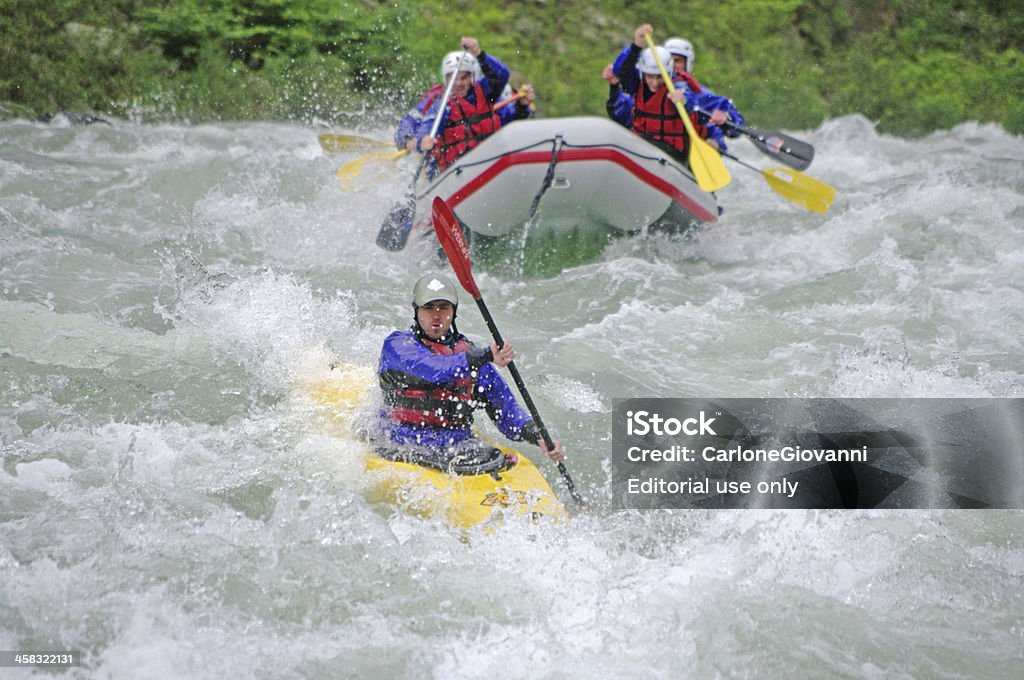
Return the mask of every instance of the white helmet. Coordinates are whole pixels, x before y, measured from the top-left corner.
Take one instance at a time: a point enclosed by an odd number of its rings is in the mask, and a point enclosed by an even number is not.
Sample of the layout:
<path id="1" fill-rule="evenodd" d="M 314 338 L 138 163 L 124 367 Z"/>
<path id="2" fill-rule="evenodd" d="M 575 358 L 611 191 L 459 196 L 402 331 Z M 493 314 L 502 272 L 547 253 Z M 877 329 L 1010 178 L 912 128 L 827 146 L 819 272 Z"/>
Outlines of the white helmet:
<path id="1" fill-rule="evenodd" d="M 659 46 L 655 46 L 653 55 L 650 48 L 645 48 L 639 60 L 638 67 L 641 73 L 652 75 L 660 74 L 659 62 L 665 68 L 666 72 L 671 73 L 673 69 L 671 54 L 666 48 Z"/>
<path id="2" fill-rule="evenodd" d="M 478 61 L 475 57 L 467 52 L 460 62 L 460 58 L 464 52 L 450 52 L 444 58 L 441 63 L 440 73 L 442 82 L 450 75 L 459 71 L 466 71 L 471 73 L 474 79 L 478 79 L 478 74 L 481 73 Z"/>
<path id="3" fill-rule="evenodd" d="M 689 41 L 682 38 L 675 37 L 668 40 L 664 43 L 664 47 L 667 48 L 672 55 L 678 55 L 686 58 L 686 71 L 692 73 L 695 60 L 695 52 L 693 46 Z"/>

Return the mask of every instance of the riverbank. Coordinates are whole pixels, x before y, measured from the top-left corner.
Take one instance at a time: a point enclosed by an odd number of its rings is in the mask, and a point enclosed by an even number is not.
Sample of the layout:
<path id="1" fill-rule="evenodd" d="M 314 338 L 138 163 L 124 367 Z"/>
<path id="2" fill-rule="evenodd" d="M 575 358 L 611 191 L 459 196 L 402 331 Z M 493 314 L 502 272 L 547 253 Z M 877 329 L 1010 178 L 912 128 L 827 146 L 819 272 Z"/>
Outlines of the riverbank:
<path id="1" fill-rule="evenodd" d="M 0 117 L 38 118 L 69 111 L 121 117 L 141 122 L 281 120 L 359 127 L 391 124 L 435 78 L 439 56 L 457 47 L 460 34 L 477 36 L 485 49 L 513 68 L 513 84 L 534 83 L 541 116 L 603 115 L 606 86 L 599 73 L 630 38 L 636 23 L 652 22 L 660 39 L 681 33 L 696 45 L 695 75 L 707 86 L 732 98 L 754 125 L 809 130 L 828 118 L 859 112 L 876 123 L 880 132 L 914 137 L 966 121 L 997 122 L 1014 135 L 1024 133 L 1024 23 L 1021 13 L 979 0 L 929 2 L 778 0 L 723 3 L 697 0 L 686 3 L 681 17 L 677 5 L 627 10 L 610 0 L 493 3 L 422 1 L 411 7 L 375 2 L 340 7 L 332 0 L 316 0 L 298 8 L 270 0 L 211 3 L 188 0 L 165 7 L 156 0 L 111 3 L 58 1 L 38 10 L 32 3 L 9 0 L 16 10 L 3 19 L 5 37 L 0 59 Z"/>

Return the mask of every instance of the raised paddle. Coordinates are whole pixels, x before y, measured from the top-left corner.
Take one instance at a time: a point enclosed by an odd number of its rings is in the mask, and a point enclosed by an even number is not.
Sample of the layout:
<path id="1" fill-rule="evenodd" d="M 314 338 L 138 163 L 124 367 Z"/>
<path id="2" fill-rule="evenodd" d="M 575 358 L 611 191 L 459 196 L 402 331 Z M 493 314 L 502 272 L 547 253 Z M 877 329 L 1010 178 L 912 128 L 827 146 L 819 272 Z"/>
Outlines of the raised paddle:
<path id="1" fill-rule="evenodd" d="M 445 201 L 440 197 L 435 197 L 432 206 L 432 218 L 435 231 L 442 247 L 461 285 L 474 299 L 498 347 L 504 346 L 504 342 L 473 278 L 468 247 L 455 215 Z M 514 363 L 510 362 L 507 366 L 534 422 L 548 450 L 553 450 L 555 445 L 538 412 Z M 572 498 L 580 505 L 585 507 L 586 503 L 578 492 L 563 462 L 559 461 L 557 466 Z"/>
<path id="2" fill-rule="evenodd" d="M 731 176 L 729 172 L 717 151 L 698 136 L 690 119 L 681 102 L 674 103 L 690 138 L 689 163 L 699 186 L 704 192 L 712 192 L 727 186 L 731 180 Z M 659 68 L 666 87 L 673 91 L 675 87 L 664 66 L 657 57 L 655 46 L 650 34 L 646 32 L 644 36 Z"/>
<path id="3" fill-rule="evenodd" d="M 836 194 L 836 190 L 832 187 L 795 169 L 785 168 L 770 168 L 762 170 L 728 153 L 723 151 L 722 155 L 731 159 L 752 170 L 762 173 L 770 187 L 786 199 L 809 210 L 821 213 L 827 212 Z"/>
<path id="4" fill-rule="evenodd" d="M 416 203 L 415 186 L 429 158 L 429 152 L 425 152 L 418 166 L 414 176 L 404 197 L 389 212 L 381 226 L 376 239 L 376 244 L 385 250 L 394 251 L 403 249 L 407 243 L 415 215 Z M 452 75 L 446 88 L 433 124 L 429 136 L 435 138 L 445 113 L 447 104 L 460 70 L 456 70 Z M 469 49 L 464 49 L 459 59 L 458 66 L 462 67 Z"/>
<path id="5" fill-rule="evenodd" d="M 778 131 L 749 128 L 726 121 L 725 126 L 736 130 L 747 136 L 760 151 L 797 170 L 804 170 L 809 167 L 814 157 L 815 151 L 812 145 Z"/>

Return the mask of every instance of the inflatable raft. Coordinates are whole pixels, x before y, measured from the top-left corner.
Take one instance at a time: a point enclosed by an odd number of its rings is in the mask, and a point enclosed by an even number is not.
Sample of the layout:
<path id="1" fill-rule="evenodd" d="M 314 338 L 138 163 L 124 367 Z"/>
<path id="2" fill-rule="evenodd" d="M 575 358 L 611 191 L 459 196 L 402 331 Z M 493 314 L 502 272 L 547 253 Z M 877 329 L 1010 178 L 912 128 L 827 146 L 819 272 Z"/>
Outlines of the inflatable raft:
<path id="1" fill-rule="evenodd" d="M 715 197 L 699 188 L 690 170 L 669 154 L 607 118 L 589 117 L 518 120 L 499 130 L 434 178 L 417 193 L 416 230 L 430 231 L 430 206 L 437 195 L 443 198 L 470 232 L 494 238 L 520 232 L 530 219 L 558 236 L 604 230 L 614 233 L 683 232 L 697 224 L 716 221 L 719 213 Z"/>
<path id="2" fill-rule="evenodd" d="M 362 490 L 370 500 L 391 504 L 409 513 L 428 518 L 442 518 L 453 526 L 468 527 L 484 524 L 498 524 L 510 516 L 527 518 L 535 522 L 543 520 L 566 521 L 567 512 L 540 471 L 526 455 L 498 446 L 506 456 L 515 452 L 519 462 L 509 468 L 481 474 L 453 474 L 411 463 L 389 460 L 378 455 L 358 432 L 365 423 L 376 418 L 376 411 L 370 400 L 377 379 L 374 371 L 366 366 L 334 363 L 298 386 L 303 398 L 310 400 L 318 418 L 330 435 L 360 442 L 358 448 L 363 459 Z"/>

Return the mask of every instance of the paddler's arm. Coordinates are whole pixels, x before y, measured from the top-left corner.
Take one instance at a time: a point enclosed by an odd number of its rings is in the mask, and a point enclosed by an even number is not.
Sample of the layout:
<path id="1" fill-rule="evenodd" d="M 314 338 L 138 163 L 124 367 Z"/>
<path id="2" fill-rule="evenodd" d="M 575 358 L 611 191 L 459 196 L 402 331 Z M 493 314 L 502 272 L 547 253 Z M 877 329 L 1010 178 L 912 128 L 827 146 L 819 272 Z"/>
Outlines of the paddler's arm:
<path id="1" fill-rule="evenodd" d="M 725 120 L 739 126 L 745 125 L 745 118 L 737 109 L 732 101 L 726 97 L 717 94 L 707 88 L 703 88 L 697 91 L 696 99 L 698 107 L 710 116 L 712 125 L 721 125 Z M 731 126 L 725 133 L 730 137 L 738 137 L 741 133 Z M 715 114 L 720 114 L 717 118 Z"/>
<path id="2" fill-rule="evenodd" d="M 442 85 L 434 85 L 415 106 L 406 113 L 399 122 L 394 138 L 398 149 L 405 149 L 410 152 L 421 150 L 418 145 L 420 140 L 428 136 L 439 106 L 441 95 L 444 89 Z"/>
<path id="3" fill-rule="evenodd" d="M 687 74 L 676 73 L 676 76 L 685 79 L 687 87 L 677 80 L 677 87 L 687 88 L 685 106 L 688 112 L 698 112 L 698 121 L 707 128 L 707 139 L 709 144 L 720 151 L 726 151 L 726 135 L 736 136 L 740 133 L 731 129 L 731 133 L 722 126 L 731 119 L 731 111 L 736 113 L 742 122 L 742 118 L 728 99 L 715 94 L 698 84 L 694 87 L 695 81 Z"/>
<path id="4" fill-rule="evenodd" d="M 623 50 L 616 58 L 612 66 L 612 74 L 619 80 L 623 90 L 628 93 L 635 93 L 639 81 L 636 68 L 637 59 L 640 51 L 631 44 L 626 46 Z M 631 74 L 624 67 L 626 61 L 630 56 L 635 48 L 638 53 L 632 57 L 633 70 Z"/>
<path id="5" fill-rule="evenodd" d="M 440 111 L 440 98 L 432 103 L 431 107 L 424 113 L 418 122 L 416 131 L 414 135 L 406 139 L 406 149 L 411 153 L 419 152 L 424 153 L 429 151 L 436 145 L 436 139 L 429 134 L 437 117 L 441 115 L 442 119 L 438 129 L 442 130 L 445 126 L 448 114 L 448 110 Z"/>
<path id="6" fill-rule="evenodd" d="M 498 373 L 495 366 L 507 366 L 515 356 L 515 349 L 506 341 L 501 349 L 492 341 L 489 351 L 493 358 L 491 362 L 484 365 L 479 369 L 478 388 L 487 402 L 487 413 L 505 436 L 514 441 L 526 441 L 540 447 L 543 453 L 556 462 L 564 460 L 564 450 L 560 441 L 553 439 L 554 448 L 550 451 L 545 444 L 535 423 L 530 415 L 517 401 L 511 390 Z"/>
<path id="7" fill-rule="evenodd" d="M 615 74 L 612 65 L 607 65 L 601 75 L 609 84 L 609 96 L 606 102 L 606 112 L 611 119 L 628 128 L 632 121 L 632 115 L 633 101 L 631 97 L 623 92 L 618 78 Z"/>
<path id="8" fill-rule="evenodd" d="M 718 143 L 714 138 L 710 136 L 709 129 L 704 123 L 700 122 L 700 115 L 695 111 L 689 111 L 688 115 L 698 136 L 707 141 L 707 144 L 713 148 L 718 148 Z M 684 107 L 689 106 L 689 102 L 687 93 L 680 89 L 674 89 L 669 92 L 668 98 L 673 102 L 682 103 Z"/>
<path id="9" fill-rule="evenodd" d="M 480 83 L 488 100 L 493 103 L 497 101 L 510 76 L 510 71 L 504 64 L 497 59 L 485 53 L 476 39 L 471 37 L 462 37 L 461 46 L 477 59 L 482 76 Z"/>
<path id="10" fill-rule="evenodd" d="M 382 346 L 380 361 L 380 372 L 383 377 L 396 382 L 409 381 L 401 376 L 409 376 L 430 383 L 445 383 L 464 377 L 475 368 L 467 353 L 458 353 L 451 355 L 441 355 L 435 354 L 414 339 L 410 333 L 395 331 L 386 338 Z"/>
<path id="11" fill-rule="evenodd" d="M 641 54 L 646 45 L 645 35 L 654 33 L 650 24 L 643 24 L 635 29 L 633 42 L 625 48 L 616 60 L 613 67 L 615 74 L 620 80 L 624 92 L 630 95 L 635 95 L 639 89 L 641 80 L 637 66 Z"/>
<path id="12" fill-rule="evenodd" d="M 554 450 L 549 451 L 542 438 L 538 444 L 544 454 L 548 456 L 552 460 L 556 462 L 562 462 L 565 458 L 564 450 L 560 441 L 556 439 L 552 439 L 552 443 L 554 444 Z"/>
<path id="13" fill-rule="evenodd" d="M 542 452 L 555 462 L 560 462 L 564 460 L 565 456 L 563 447 L 560 441 L 552 437 L 553 449 L 549 450 L 540 433 L 535 423 L 532 419 L 525 424 L 521 431 L 521 436 L 523 440 L 539 446 Z"/>

